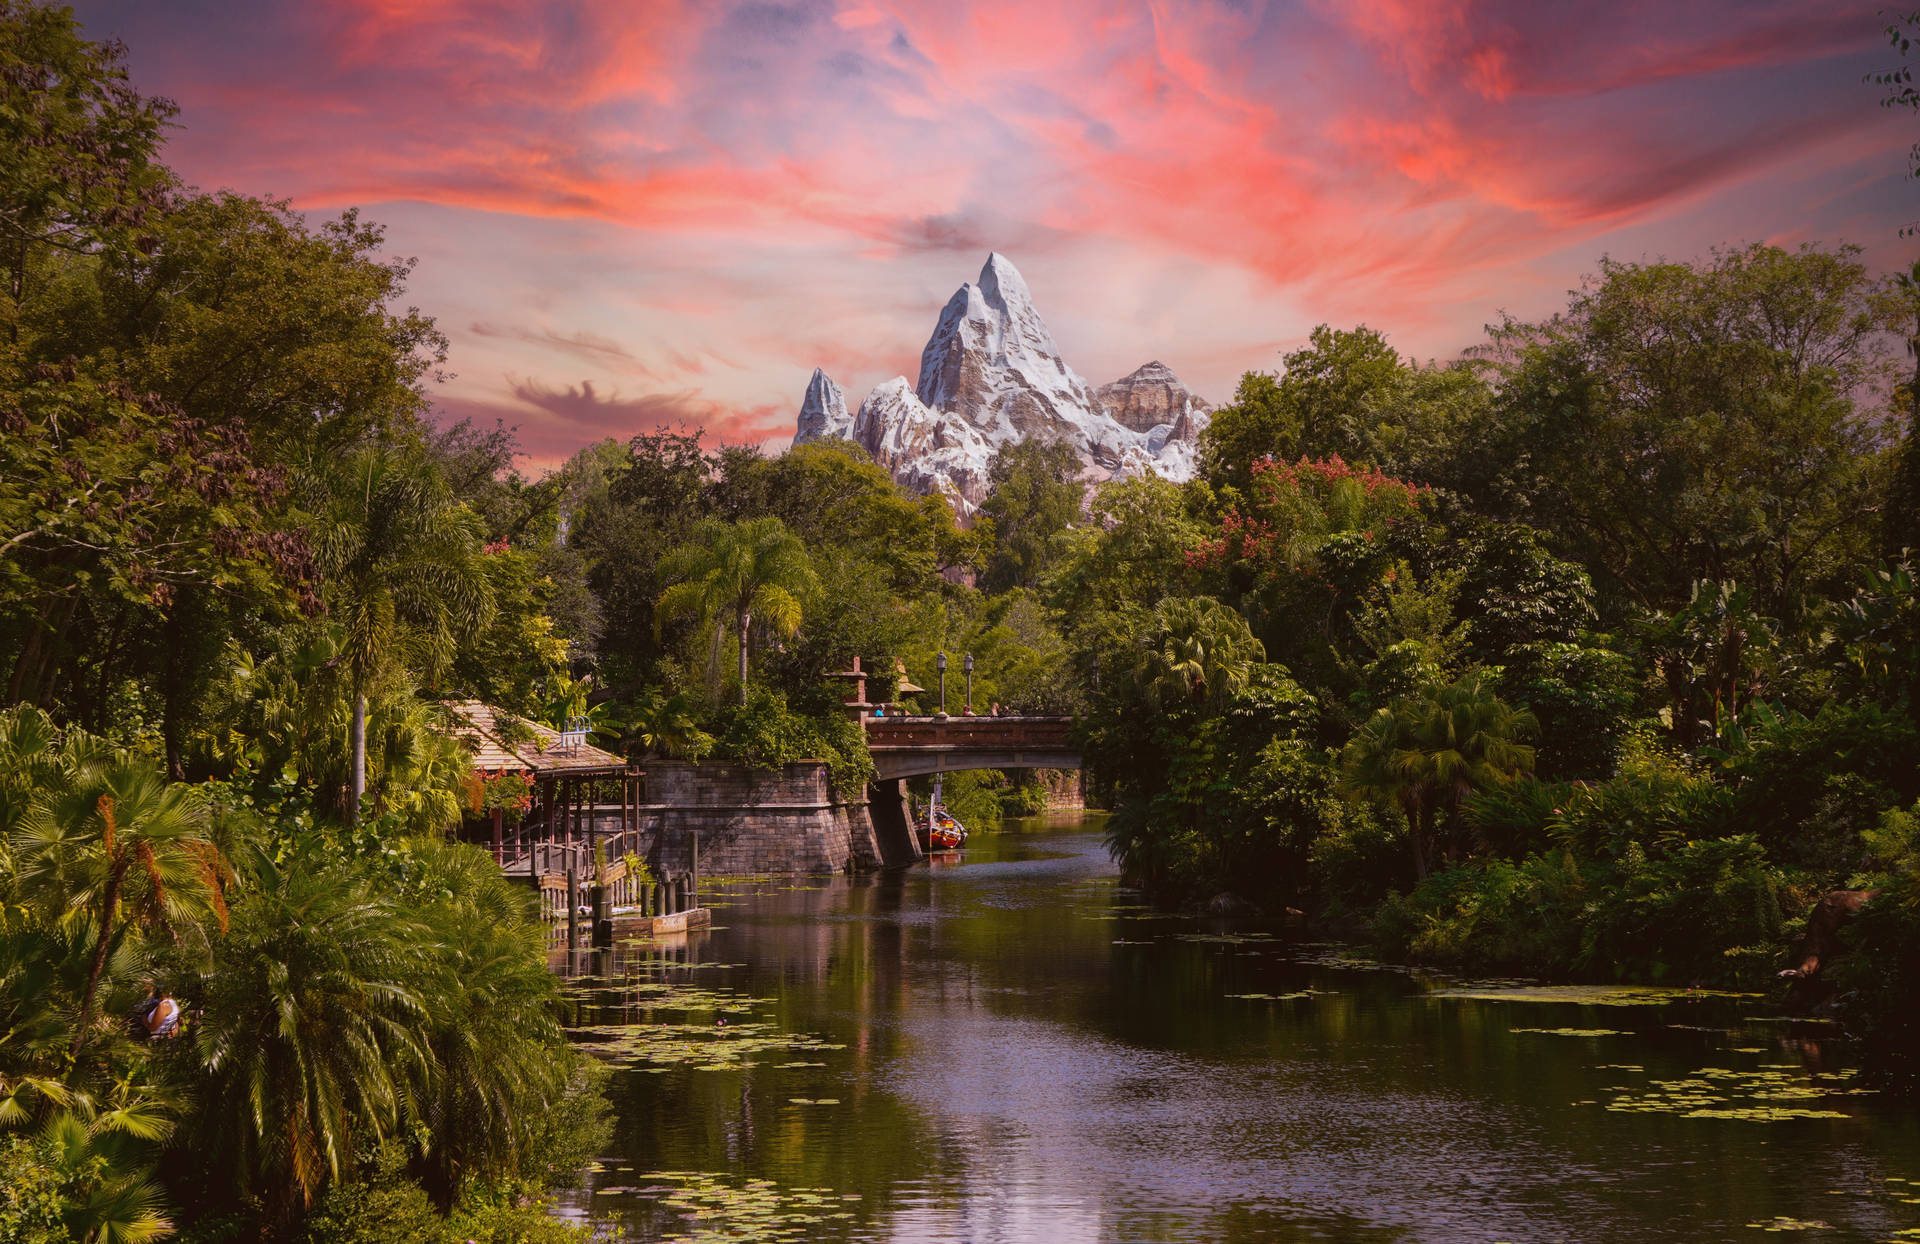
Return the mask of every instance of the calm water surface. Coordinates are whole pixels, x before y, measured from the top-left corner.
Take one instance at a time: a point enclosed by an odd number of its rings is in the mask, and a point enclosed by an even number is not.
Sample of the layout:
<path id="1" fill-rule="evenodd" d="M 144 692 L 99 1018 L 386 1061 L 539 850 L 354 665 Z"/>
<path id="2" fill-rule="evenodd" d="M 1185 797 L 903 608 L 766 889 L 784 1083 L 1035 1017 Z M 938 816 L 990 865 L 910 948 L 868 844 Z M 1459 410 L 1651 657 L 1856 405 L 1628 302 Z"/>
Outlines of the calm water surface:
<path id="1" fill-rule="evenodd" d="M 684 1023 L 694 1042 L 727 1017 L 733 1034 L 771 1033 L 773 1046 L 722 1068 L 624 1066 L 612 1082 L 620 1129 L 591 1190 L 564 1198 L 562 1213 L 598 1217 L 623 1239 L 941 1241 L 1758 1241 L 1767 1225 L 1816 1241 L 1920 1239 L 1920 1116 L 1847 1088 L 1847 1047 L 1770 1018 L 1764 1000 L 1693 999 L 1637 1008 L 1433 996 L 1459 982 L 1340 963 L 1337 952 L 1255 926 L 1152 915 L 1118 885 L 1093 820 L 1058 817 L 976 837 L 960 859 L 873 878 L 739 883 L 714 896 L 716 931 L 600 957 L 580 986 L 582 1026 L 603 1039 L 620 1023 Z M 1769 1106 L 1841 1112 L 1840 1118 L 1684 1117 L 1688 1109 L 1754 1111 Z M 690 999 L 660 1001 L 661 983 L 701 990 Z M 781 1033 L 838 1048 L 779 1049 Z M 1516 1029 L 1625 1030 L 1599 1037 Z"/>

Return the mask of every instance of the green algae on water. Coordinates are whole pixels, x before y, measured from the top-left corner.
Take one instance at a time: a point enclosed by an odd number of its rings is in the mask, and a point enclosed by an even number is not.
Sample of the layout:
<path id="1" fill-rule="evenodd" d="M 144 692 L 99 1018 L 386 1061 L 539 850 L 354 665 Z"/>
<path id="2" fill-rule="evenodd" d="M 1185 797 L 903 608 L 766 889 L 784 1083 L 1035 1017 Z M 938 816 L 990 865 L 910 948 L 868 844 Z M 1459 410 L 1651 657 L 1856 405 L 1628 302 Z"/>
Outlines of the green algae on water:
<path id="1" fill-rule="evenodd" d="M 1697 989 L 1599 985 L 1531 985 L 1494 982 L 1482 984 L 1469 983 L 1428 992 L 1429 999 L 1458 999 L 1505 1002 L 1552 1003 L 1609 1006 L 1657 1006 L 1682 1001 L 1761 997 L 1757 994 Z"/>
<path id="2" fill-rule="evenodd" d="M 656 1197 L 658 1205 L 688 1220 L 687 1231 L 672 1237 L 683 1244 L 720 1244 L 727 1241 L 803 1241 L 857 1217 L 849 1205 L 860 1200 L 858 1194 L 840 1194 L 826 1187 L 782 1187 L 767 1179 L 734 1177 L 701 1172 L 660 1172 L 650 1177 L 665 1185 L 631 1190 L 635 1195 Z"/>
<path id="3" fill-rule="evenodd" d="M 1779 1122 L 1802 1119 L 1832 1119 L 1849 1117 L 1846 1112 L 1832 1109 L 1827 1099 L 1872 1092 L 1851 1086 L 1852 1072 L 1823 1073 L 1812 1076 L 1797 1076 L 1789 1071 L 1766 1069 L 1701 1068 L 1682 1080 L 1651 1080 L 1643 1090 L 1611 1085 L 1606 1091 L 1617 1095 L 1604 1104 L 1612 1112 L 1670 1114 L 1685 1118 L 1762 1122 Z"/>

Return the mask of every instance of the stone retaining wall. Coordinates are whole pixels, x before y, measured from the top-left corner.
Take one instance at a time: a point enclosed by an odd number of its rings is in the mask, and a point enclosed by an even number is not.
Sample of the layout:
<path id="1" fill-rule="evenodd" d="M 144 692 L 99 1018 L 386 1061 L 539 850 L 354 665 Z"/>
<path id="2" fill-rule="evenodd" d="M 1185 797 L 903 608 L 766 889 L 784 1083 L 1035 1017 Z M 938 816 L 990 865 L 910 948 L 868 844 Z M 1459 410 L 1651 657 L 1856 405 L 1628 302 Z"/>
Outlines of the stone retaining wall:
<path id="1" fill-rule="evenodd" d="M 679 869 L 692 862 L 695 840 L 698 844 L 698 871 L 702 876 L 771 873 L 832 873 L 879 867 L 880 858 L 866 802 L 842 803 L 834 796 L 825 766 L 817 762 L 795 763 L 778 770 L 755 770 L 728 763 L 650 762 L 646 768 L 646 802 L 641 811 L 643 833 L 649 829 L 662 868 Z"/>

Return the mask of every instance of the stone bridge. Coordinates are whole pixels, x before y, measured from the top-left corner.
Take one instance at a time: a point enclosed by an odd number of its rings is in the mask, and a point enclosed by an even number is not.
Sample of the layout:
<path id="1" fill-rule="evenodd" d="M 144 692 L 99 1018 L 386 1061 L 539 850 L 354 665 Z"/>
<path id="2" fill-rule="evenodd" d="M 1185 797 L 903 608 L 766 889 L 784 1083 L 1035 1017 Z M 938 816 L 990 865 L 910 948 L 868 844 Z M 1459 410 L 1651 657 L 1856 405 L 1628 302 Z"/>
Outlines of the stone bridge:
<path id="1" fill-rule="evenodd" d="M 1079 769 L 1083 761 L 1072 739 L 1072 717 L 988 717 L 963 715 L 944 717 L 893 717 L 861 719 L 876 772 L 870 803 L 876 835 L 883 860 L 890 865 L 918 860 L 922 853 L 907 813 L 903 778 L 972 769 Z"/>
<path id="2" fill-rule="evenodd" d="M 1082 765 L 1078 749 L 1071 739 L 1072 717 L 1004 716 L 866 718 L 864 722 L 868 747 L 874 759 L 877 779 L 887 780 L 969 769 L 1077 769 Z"/>

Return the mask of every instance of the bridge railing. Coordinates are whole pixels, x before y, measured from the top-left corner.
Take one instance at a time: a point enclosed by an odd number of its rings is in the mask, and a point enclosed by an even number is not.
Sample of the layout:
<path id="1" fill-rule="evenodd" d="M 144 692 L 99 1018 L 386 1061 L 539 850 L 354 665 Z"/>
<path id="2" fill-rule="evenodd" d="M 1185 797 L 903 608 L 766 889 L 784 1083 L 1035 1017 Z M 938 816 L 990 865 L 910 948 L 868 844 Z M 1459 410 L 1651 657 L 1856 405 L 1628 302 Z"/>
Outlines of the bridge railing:
<path id="1" fill-rule="evenodd" d="M 869 749 L 981 748 L 986 749 L 1026 748 L 1061 748 L 1069 745 L 1073 723 L 1072 717 L 989 717 L 957 715 L 941 719 L 930 717 L 898 717 L 869 719 L 865 722 Z"/>

